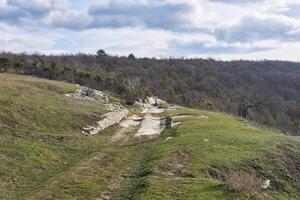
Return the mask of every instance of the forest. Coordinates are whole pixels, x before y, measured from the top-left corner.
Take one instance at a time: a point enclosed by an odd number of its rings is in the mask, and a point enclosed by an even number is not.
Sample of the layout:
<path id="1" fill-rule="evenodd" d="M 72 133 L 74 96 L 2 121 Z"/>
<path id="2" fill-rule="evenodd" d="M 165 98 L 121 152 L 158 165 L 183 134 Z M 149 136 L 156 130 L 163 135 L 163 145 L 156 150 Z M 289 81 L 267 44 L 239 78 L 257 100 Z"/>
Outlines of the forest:
<path id="1" fill-rule="evenodd" d="M 211 59 L 203 59 L 167 58 L 163 59 L 151 58 L 136 58 L 132 53 L 128 56 L 110 56 L 104 50 L 100 50 L 94 55 L 89 54 L 63 55 L 53 55 L 31 54 L 22 53 L 18 54 L 4 52 L 0 54 L 0 73 L 6 71 L 35 76 L 56 80 L 61 80 L 115 93 L 126 100 L 128 104 L 132 104 L 135 100 L 151 95 L 155 95 L 162 99 L 172 103 L 200 109 L 225 112 L 260 123 L 264 126 L 277 127 L 286 134 L 300 135 L 300 63 L 283 61 L 244 61 L 240 60 L 234 61 L 222 61 Z"/>

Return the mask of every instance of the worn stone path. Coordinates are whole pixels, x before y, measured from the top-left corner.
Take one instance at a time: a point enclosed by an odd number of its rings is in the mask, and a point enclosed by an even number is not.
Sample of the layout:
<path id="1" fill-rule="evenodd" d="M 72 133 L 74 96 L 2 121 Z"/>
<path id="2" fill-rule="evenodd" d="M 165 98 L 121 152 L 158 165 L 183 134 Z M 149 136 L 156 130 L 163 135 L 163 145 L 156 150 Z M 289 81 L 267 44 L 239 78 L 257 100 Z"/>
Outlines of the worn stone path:
<path id="1" fill-rule="evenodd" d="M 142 122 L 141 123 L 140 129 L 138 131 L 135 135 L 135 137 L 148 136 L 159 136 L 161 131 L 163 130 L 162 126 L 161 119 L 160 117 L 155 117 L 150 114 L 151 113 L 146 113 L 144 117 Z"/>
<path id="2" fill-rule="evenodd" d="M 141 113 L 144 113 L 143 122 L 142 120 L 141 125 L 138 131 L 135 135 L 135 137 L 141 137 L 146 136 L 155 137 L 159 136 L 161 132 L 164 128 L 163 123 L 161 117 L 155 116 L 153 116 L 153 114 L 157 114 L 165 112 L 165 109 L 158 108 L 158 106 L 155 106 L 155 99 L 151 97 L 150 97 L 146 103 L 141 103 L 140 105 L 142 109 Z"/>
<path id="3" fill-rule="evenodd" d="M 135 135 L 135 137 L 150 136 L 159 136 L 163 128 L 161 117 L 151 115 L 165 112 L 165 109 L 159 108 L 156 104 L 157 100 L 152 97 L 148 98 L 146 103 L 138 103 L 141 108 L 141 114 L 144 114 L 144 116 L 141 120 L 138 116 L 134 115 L 128 118 L 129 112 L 126 108 L 121 105 L 118 105 L 110 103 L 108 96 L 104 93 L 100 91 L 87 88 L 82 88 L 71 94 L 65 94 L 65 96 L 87 100 L 92 100 L 101 101 L 105 103 L 106 108 L 111 111 L 102 116 L 102 120 L 98 121 L 96 126 L 90 126 L 83 128 L 82 133 L 89 135 L 97 134 L 103 130 L 112 126 L 116 124 L 120 124 L 121 129 L 113 136 L 112 140 L 116 141 L 124 137 L 124 133 L 128 132 L 130 128 L 140 125 L 139 129 Z"/>

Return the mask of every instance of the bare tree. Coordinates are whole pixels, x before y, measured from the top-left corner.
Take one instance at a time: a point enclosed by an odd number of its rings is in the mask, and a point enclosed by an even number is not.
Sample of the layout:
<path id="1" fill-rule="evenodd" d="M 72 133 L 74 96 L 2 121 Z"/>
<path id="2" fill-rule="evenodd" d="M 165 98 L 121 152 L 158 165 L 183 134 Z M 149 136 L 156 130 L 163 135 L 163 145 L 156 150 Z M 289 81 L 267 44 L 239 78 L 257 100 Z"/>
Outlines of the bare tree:
<path id="1" fill-rule="evenodd" d="M 243 118 L 247 118 L 249 116 L 250 110 L 255 109 L 262 109 L 266 106 L 270 104 L 269 98 L 259 90 L 253 95 L 249 95 L 254 93 L 247 92 L 243 92 L 243 94 L 240 101 L 240 107 L 239 105 L 238 115 Z"/>

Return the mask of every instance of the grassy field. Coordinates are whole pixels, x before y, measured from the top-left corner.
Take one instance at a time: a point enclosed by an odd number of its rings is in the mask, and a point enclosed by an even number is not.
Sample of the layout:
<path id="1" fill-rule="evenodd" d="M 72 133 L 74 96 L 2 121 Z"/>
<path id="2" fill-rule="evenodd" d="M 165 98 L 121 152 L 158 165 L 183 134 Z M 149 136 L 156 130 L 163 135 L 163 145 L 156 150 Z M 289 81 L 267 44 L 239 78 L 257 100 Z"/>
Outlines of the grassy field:
<path id="1" fill-rule="evenodd" d="M 152 162 L 151 172 L 147 178 L 147 183 L 140 197 L 142 199 L 251 199 L 299 199 L 300 185 L 300 176 L 299 172 L 300 156 L 300 140 L 296 138 L 287 136 L 280 135 L 278 131 L 258 126 L 224 114 L 209 112 L 203 112 L 186 108 L 167 113 L 171 115 L 190 115 L 191 117 L 185 119 L 183 123 L 176 128 L 165 130 L 160 138 L 152 144 L 146 154 L 154 155 Z M 252 173 L 262 180 L 271 179 L 271 188 L 265 191 L 260 191 L 255 195 L 250 195 L 246 193 L 230 191 L 222 184 L 232 173 L 241 171 Z M 166 141 L 166 137 L 174 137 Z M 202 118 L 203 115 L 208 117 L 208 119 Z"/>
<path id="2" fill-rule="evenodd" d="M 81 134 L 81 128 L 90 123 L 94 123 L 101 115 L 106 112 L 104 106 L 96 102 L 87 102 L 66 97 L 61 94 L 72 92 L 78 87 L 70 84 L 40 79 L 27 76 L 21 76 L 10 74 L 0 74 L 0 153 L 0 199 L 20 199 L 35 192 L 41 188 L 46 186 L 47 182 L 52 178 L 67 170 L 80 161 L 92 155 L 93 153 L 101 151 L 106 144 L 107 139 L 113 130 L 109 130 L 101 137 L 86 137 Z"/>
<path id="3" fill-rule="evenodd" d="M 136 139 L 132 137 L 137 130 L 129 130 L 126 134 L 127 139 L 116 142 L 111 141 L 112 136 L 119 128 L 113 127 L 95 136 L 84 136 L 81 132 L 81 128 L 98 120 L 101 114 L 107 112 L 100 103 L 69 98 L 62 95 L 73 91 L 80 87 L 70 84 L 40 79 L 28 76 L 21 76 L 10 74 L 0 74 L 0 199 L 138 199 L 175 199 L 283 199 L 300 199 L 300 140 L 294 137 L 285 136 L 276 130 L 263 127 L 225 114 L 182 108 L 167 112 L 162 115 L 187 115 L 181 120 L 182 124 L 173 128 L 166 129 L 159 138 L 150 140 Z M 226 185 L 226 181 L 236 172 L 242 172 L 253 174 L 260 180 L 271 180 L 271 187 L 267 190 L 258 189 L 255 193 L 246 191 L 236 191 Z M 115 102 L 122 102 L 116 98 L 111 97 Z"/>

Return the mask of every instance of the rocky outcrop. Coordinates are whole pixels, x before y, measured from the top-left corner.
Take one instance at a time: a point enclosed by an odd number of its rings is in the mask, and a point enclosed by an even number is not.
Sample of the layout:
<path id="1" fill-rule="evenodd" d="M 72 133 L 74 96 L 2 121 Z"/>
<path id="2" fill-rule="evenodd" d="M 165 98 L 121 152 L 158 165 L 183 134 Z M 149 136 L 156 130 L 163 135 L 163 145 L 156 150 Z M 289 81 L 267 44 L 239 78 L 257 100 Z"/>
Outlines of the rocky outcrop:
<path id="1" fill-rule="evenodd" d="M 97 126 L 92 126 L 84 128 L 83 129 L 82 133 L 87 134 L 93 135 L 97 134 L 101 131 L 116 124 L 119 124 L 121 121 L 122 120 L 128 116 L 129 112 L 127 109 L 119 105 L 114 105 L 115 107 L 113 111 L 102 115 L 103 119 L 97 122 Z M 110 107 L 112 105 L 111 103 Z"/>
<path id="2" fill-rule="evenodd" d="M 71 94 L 65 94 L 65 96 L 82 99 L 87 100 L 99 101 L 107 103 L 103 105 L 111 112 L 109 112 L 101 116 L 102 120 L 98 121 L 96 126 L 91 126 L 83 128 L 82 134 L 83 133 L 87 135 L 93 135 L 97 134 L 103 130 L 112 126 L 116 124 L 119 124 L 121 120 L 122 120 L 128 116 L 129 112 L 126 108 L 119 104 L 113 104 L 109 102 L 108 96 L 104 93 L 100 91 L 91 89 L 89 88 L 82 88 Z"/>
<path id="3" fill-rule="evenodd" d="M 82 88 L 73 93 L 69 94 L 64 94 L 65 96 L 77 98 L 87 100 L 96 100 L 104 102 L 108 102 L 109 101 L 108 96 L 104 93 L 100 91 L 88 88 Z"/>

